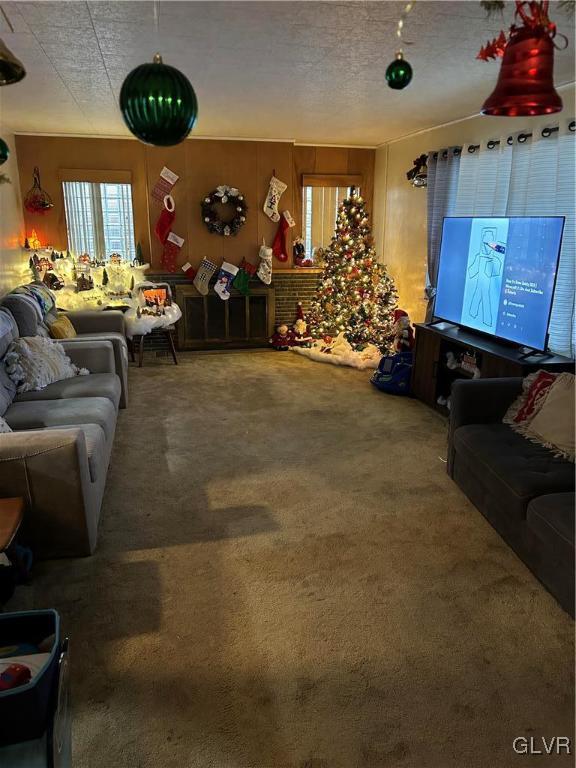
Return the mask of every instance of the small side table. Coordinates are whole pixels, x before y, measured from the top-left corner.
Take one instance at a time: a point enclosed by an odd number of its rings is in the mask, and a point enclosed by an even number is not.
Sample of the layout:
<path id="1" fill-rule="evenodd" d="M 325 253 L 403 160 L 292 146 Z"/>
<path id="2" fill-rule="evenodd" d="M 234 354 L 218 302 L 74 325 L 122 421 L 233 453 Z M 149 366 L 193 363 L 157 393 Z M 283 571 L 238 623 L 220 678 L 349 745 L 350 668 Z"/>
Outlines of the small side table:
<path id="1" fill-rule="evenodd" d="M 169 348 L 175 365 L 178 365 L 178 361 L 172 333 L 175 329 L 175 325 L 173 325 L 162 328 L 154 329 L 148 334 L 134 335 L 131 341 L 130 349 L 132 361 L 135 362 L 135 349 L 138 348 L 138 367 L 142 367 L 144 355 L 144 341 L 147 336 L 150 337 L 157 335 L 163 336 L 167 339 Z"/>

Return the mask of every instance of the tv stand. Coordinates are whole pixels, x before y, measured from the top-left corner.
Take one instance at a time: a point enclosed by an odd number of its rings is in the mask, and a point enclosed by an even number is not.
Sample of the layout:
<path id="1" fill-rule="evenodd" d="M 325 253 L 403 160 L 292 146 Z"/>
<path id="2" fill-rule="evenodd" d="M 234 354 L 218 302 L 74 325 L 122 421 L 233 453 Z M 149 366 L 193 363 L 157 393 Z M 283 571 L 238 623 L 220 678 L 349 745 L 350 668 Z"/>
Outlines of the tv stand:
<path id="1" fill-rule="evenodd" d="M 527 351 L 519 355 L 519 360 L 527 360 L 531 358 L 538 358 L 542 360 L 547 359 L 553 357 L 552 353 L 540 351 L 529 348 Z"/>
<path id="2" fill-rule="evenodd" d="M 482 336 L 447 322 L 436 322 L 431 324 L 416 324 L 412 388 L 414 396 L 443 413 L 448 414 L 446 407 L 438 404 L 438 398 L 443 404 L 449 396 L 453 381 L 458 378 L 492 378 L 525 376 L 534 371 L 543 369 L 555 372 L 574 372 L 574 360 L 550 353 L 527 352 L 493 338 Z"/>

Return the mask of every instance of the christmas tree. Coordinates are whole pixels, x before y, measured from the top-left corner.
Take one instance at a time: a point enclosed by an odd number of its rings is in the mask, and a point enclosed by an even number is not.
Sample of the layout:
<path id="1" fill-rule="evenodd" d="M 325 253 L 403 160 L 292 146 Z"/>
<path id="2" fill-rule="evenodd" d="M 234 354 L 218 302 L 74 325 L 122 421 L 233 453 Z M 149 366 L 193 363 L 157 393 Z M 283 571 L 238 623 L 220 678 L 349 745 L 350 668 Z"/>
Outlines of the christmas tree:
<path id="1" fill-rule="evenodd" d="M 330 245 L 324 250 L 325 265 L 316 296 L 311 305 L 308 317 L 312 334 L 317 337 L 327 335 L 336 335 L 342 332 L 353 348 L 359 350 L 370 342 L 385 351 L 393 336 L 393 314 L 397 304 L 397 294 L 393 279 L 387 273 L 385 267 L 377 262 L 373 241 L 363 198 L 352 188 L 350 196 L 340 204 L 337 217 L 336 230 Z"/>

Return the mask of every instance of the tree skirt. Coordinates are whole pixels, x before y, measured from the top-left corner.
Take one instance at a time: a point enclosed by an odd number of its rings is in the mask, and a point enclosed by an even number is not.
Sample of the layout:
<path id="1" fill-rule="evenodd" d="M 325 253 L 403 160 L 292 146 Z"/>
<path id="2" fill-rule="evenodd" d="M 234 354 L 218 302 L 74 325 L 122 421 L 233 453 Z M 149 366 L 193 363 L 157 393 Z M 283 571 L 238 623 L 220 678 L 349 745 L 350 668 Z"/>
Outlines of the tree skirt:
<path id="1" fill-rule="evenodd" d="M 355 368 L 360 370 L 377 368 L 383 354 L 375 345 L 368 345 L 363 351 L 354 351 L 341 334 L 329 346 L 324 342 L 316 342 L 311 348 L 297 347 L 292 347 L 291 350 L 314 361 Z"/>

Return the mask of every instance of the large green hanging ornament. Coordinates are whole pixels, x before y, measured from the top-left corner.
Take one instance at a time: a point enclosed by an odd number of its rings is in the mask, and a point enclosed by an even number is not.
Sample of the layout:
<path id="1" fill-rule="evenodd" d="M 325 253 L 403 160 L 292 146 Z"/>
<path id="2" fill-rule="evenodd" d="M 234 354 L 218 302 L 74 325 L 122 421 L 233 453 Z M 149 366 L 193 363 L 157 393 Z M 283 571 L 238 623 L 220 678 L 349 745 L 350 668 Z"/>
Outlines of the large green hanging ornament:
<path id="1" fill-rule="evenodd" d="M 411 65 L 404 59 L 402 52 L 398 52 L 395 59 L 387 68 L 385 76 L 389 87 L 396 90 L 404 89 L 412 80 L 413 72 Z"/>
<path id="2" fill-rule="evenodd" d="M 169 146 L 179 144 L 188 136 L 197 118 L 198 106 L 195 92 L 187 77 L 175 68 L 163 63 L 160 54 L 156 54 L 152 63 L 143 64 L 131 71 L 125 79 L 121 89 L 119 102 L 123 118 L 130 131 L 142 142 L 157 146 Z"/>
<path id="3" fill-rule="evenodd" d="M 4 140 L 0 138 L 0 165 L 3 165 L 7 160 L 9 156 L 9 150 L 8 146 Z"/>

